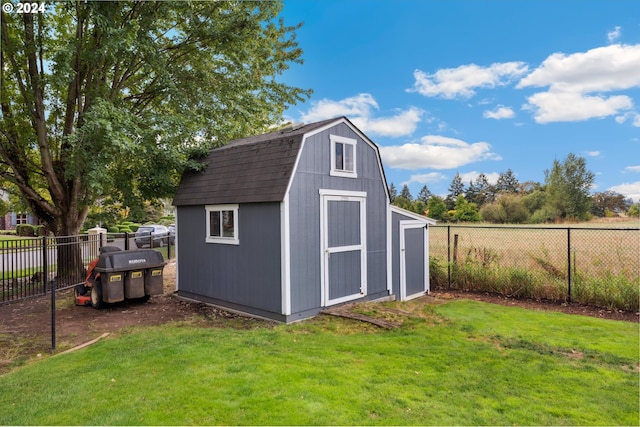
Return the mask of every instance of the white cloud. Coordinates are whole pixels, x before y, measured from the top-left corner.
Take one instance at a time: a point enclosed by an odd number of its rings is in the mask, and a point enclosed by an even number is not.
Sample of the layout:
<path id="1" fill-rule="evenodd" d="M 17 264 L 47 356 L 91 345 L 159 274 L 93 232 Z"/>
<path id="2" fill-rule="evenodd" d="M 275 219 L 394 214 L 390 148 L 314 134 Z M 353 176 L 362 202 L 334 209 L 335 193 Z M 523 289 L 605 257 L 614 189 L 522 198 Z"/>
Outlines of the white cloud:
<path id="1" fill-rule="evenodd" d="M 601 152 L 599 151 L 590 151 L 586 152 L 586 155 L 590 157 L 597 157 L 601 155 Z"/>
<path id="2" fill-rule="evenodd" d="M 624 95 L 612 96 L 608 98 L 597 96 L 588 96 L 580 93 L 566 92 L 554 92 L 550 91 L 546 92 L 537 93 L 528 98 L 528 104 L 524 105 L 522 109 L 534 111 L 534 118 L 537 123 L 564 122 L 580 121 L 598 117 L 604 117 L 616 114 L 620 111 L 632 108 L 633 104 L 632 99 Z"/>
<path id="3" fill-rule="evenodd" d="M 346 98 L 340 101 L 336 101 L 327 99 L 323 99 L 315 103 L 311 109 L 306 113 L 302 114 L 301 118 L 305 122 L 309 123 L 341 116 L 353 117 L 368 116 L 372 115 L 372 110 L 377 110 L 379 107 L 372 95 L 364 93 L 353 97 Z"/>
<path id="4" fill-rule="evenodd" d="M 595 48 L 585 52 L 571 54 L 555 53 L 551 55 L 536 69 L 521 80 L 516 87 L 542 87 L 549 86 L 552 91 L 586 93 L 628 89 L 633 87 L 640 86 L 640 45 L 624 45 L 616 44 L 610 46 Z"/>
<path id="5" fill-rule="evenodd" d="M 627 120 L 631 120 L 631 122 L 632 126 L 636 127 L 640 127 L 640 114 L 634 111 L 629 111 L 619 116 L 616 116 L 615 119 L 616 122 L 621 124 L 626 122 Z"/>
<path id="6" fill-rule="evenodd" d="M 607 39 L 609 43 L 613 43 L 616 40 L 621 36 L 621 28 L 620 26 L 616 26 L 613 30 L 607 33 Z"/>
<path id="7" fill-rule="evenodd" d="M 446 99 L 463 98 L 469 98 L 475 95 L 475 89 L 482 88 L 491 88 L 506 85 L 528 71 L 528 66 L 522 62 L 509 62 L 505 63 L 495 63 L 488 67 L 482 67 L 475 64 L 465 65 L 455 68 L 441 69 L 432 74 L 419 70 L 414 71 L 415 84 L 413 88 L 407 91 L 416 92 L 428 97 L 441 97 Z"/>
<path id="8" fill-rule="evenodd" d="M 483 113 L 483 118 L 490 118 L 499 120 L 500 119 L 505 119 L 514 118 L 515 114 L 512 108 L 499 105 L 493 111 L 487 110 Z"/>
<path id="9" fill-rule="evenodd" d="M 438 172 L 430 172 L 432 173 L 418 174 L 411 175 L 408 181 L 402 183 L 401 185 L 409 185 L 413 183 L 424 184 L 436 182 L 446 179 L 445 175 Z"/>
<path id="10" fill-rule="evenodd" d="M 411 107 L 407 110 L 403 110 L 392 116 L 386 117 L 374 117 L 375 112 L 380 109 L 372 94 L 364 93 L 337 101 L 327 99 L 323 99 L 315 103 L 308 112 L 301 114 L 301 121 L 308 123 L 346 115 L 362 132 L 383 136 L 399 137 L 412 134 L 425 113 L 425 111 L 416 107 Z"/>
<path id="11" fill-rule="evenodd" d="M 373 118 L 365 116 L 355 117 L 352 120 L 356 126 L 366 132 L 383 136 L 387 136 L 396 137 L 409 135 L 414 132 L 424 113 L 424 111 L 416 107 L 412 107 L 408 110 L 402 111 L 394 116 L 383 118 Z"/>
<path id="12" fill-rule="evenodd" d="M 640 165 L 635 165 L 637 166 L 631 166 L 625 167 L 624 172 L 636 172 L 640 173 Z"/>
<path id="13" fill-rule="evenodd" d="M 610 187 L 608 190 L 614 191 L 634 200 L 634 202 L 640 202 L 640 181 L 629 183 L 625 183 L 618 185 Z"/>
<path id="14" fill-rule="evenodd" d="M 500 156 L 492 152 L 490 144 L 483 142 L 470 143 L 457 139 L 434 135 L 422 137 L 421 143 L 409 143 L 399 146 L 392 146 L 380 147 L 381 156 L 386 167 L 413 170 L 429 168 L 434 169 L 453 169 L 471 163 L 484 160 L 501 160 Z"/>
<path id="15" fill-rule="evenodd" d="M 620 114 L 624 111 L 633 109 L 633 99 L 625 95 L 605 96 L 606 92 L 625 90 L 640 86 L 640 45 L 624 45 L 616 44 L 610 46 L 595 48 L 588 51 L 566 55 L 562 53 L 553 53 L 536 69 L 521 80 L 516 86 L 517 88 L 534 87 L 549 87 L 548 92 L 536 93 L 528 98 L 528 104 L 523 108 L 534 111 L 535 122 L 542 123 L 583 120 Z M 615 118 L 619 123 L 627 119 L 627 115 Z M 635 125 L 637 113 L 632 112 Z"/>

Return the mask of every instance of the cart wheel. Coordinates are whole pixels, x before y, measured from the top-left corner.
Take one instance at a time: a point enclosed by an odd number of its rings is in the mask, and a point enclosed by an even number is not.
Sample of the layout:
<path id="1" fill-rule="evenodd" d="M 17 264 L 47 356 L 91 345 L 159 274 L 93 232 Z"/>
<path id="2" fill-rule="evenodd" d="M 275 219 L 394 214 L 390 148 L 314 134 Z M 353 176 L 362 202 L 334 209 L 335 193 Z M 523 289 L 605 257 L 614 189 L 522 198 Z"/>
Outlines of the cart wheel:
<path id="1" fill-rule="evenodd" d="M 91 304 L 93 308 L 98 309 L 102 309 L 103 305 L 101 283 L 101 282 L 102 281 L 99 280 L 95 281 L 91 289 Z"/>

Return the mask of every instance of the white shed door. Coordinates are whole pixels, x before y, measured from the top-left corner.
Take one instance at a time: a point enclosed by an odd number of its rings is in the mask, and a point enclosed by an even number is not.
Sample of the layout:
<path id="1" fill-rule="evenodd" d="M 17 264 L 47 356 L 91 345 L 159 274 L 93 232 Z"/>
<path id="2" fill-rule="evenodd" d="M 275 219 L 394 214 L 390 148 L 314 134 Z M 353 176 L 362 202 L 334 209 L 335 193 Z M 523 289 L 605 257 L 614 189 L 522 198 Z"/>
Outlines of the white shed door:
<path id="1" fill-rule="evenodd" d="M 359 298 L 366 295 L 366 197 L 345 192 L 339 194 L 322 194 L 321 213 L 322 269 L 322 299 L 323 307 Z"/>

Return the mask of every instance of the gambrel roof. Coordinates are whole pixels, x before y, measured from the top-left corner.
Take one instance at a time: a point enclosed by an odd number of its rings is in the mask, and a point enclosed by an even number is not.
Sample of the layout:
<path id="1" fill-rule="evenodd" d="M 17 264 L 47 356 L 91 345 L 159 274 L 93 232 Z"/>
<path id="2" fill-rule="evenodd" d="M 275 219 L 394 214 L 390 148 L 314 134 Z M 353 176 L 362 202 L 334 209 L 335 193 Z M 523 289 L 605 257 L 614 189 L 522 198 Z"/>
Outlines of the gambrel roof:
<path id="1" fill-rule="evenodd" d="M 232 141 L 226 145 L 212 150 L 205 161 L 207 168 L 202 172 L 189 171 L 184 173 L 173 200 L 173 206 L 283 201 L 297 158 L 305 134 L 335 122 L 346 120 L 345 118 L 337 118 L 305 125 L 295 126 L 265 134 Z"/>

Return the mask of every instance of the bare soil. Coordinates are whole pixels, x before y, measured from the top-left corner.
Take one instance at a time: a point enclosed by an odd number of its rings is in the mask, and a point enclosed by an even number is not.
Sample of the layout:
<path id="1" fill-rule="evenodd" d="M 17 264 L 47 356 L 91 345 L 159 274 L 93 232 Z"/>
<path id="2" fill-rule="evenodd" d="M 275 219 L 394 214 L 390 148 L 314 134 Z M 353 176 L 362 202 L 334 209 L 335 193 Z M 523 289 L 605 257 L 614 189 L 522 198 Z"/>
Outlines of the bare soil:
<path id="1" fill-rule="evenodd" d="M 56 353 L 69 349 L 100 337 L 103 333 L 116 334 L 125 333 L 134 327 L 159 325 L 172 322 L 189 321 L 208 327 L 235 327 L 239 328 L 270 327 L 273 323 L 227 311 L 201 303 L 183 300 L 175 295 L 175 261 L 170 261 L 164 269 L 164 294 L 152 297 L 147 303 L 126 302 L 110 305 L 101 310 L 75 305 L 72 291 L 57 293 L 56 306 L 56 325 L 55 329 Z M 0 375 L 23 361 L 52 353 L 51 297 L 48 295 L 0 305 Z M 537 310 L 559 311 L 570 314 L 590 316 L 621 321 L 640 322 L 640 313 L 607 310 L 594 307 L 540 301 L 515 299 L 484 293 L 473 293 L 453 291 L 437 291 L 431 293 L 425 303 L 440 302 L 462 298 L 478 300 L 498 304 Z"/>

